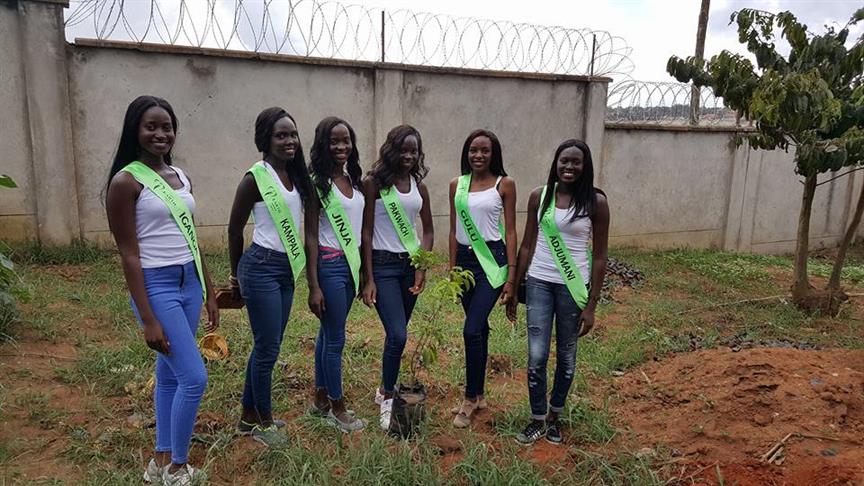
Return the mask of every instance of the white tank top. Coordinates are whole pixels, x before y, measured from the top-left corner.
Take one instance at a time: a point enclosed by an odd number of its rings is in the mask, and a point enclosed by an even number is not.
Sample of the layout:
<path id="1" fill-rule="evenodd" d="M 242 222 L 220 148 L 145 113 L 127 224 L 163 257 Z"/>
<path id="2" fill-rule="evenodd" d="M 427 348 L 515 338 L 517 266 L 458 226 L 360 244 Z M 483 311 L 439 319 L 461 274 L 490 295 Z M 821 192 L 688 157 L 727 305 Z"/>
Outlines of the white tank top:
<path id="1" fill-rule="evenodd" d="M 145 185 L 139 180 L 143 187 L 135 204 L 135 212 L 136 232 L 139 248 L 139 256 L 142 268 L 153 268 L 185 264 L 193 260 L 193 256 L 186 240 L 172 216 L 167 206 Z M 182 170 L 176 167 L 172 167 L 183 184 L 182 188 L 174 190 L 194 216 L 195 210 L 195 201 L 190 191 L 191 185 L 188 179 Z"/>
<path id="2" fill-rule="evenodd" d="M 354 196 L 350 199 L 344 196 L 337 186 L 331 182 L 331 191 L 335 192 L 341 203 L 351 225 L 353 233 L 359 246 L 360 242 L 363 216 L 363 211 L 365 203 L 363 194 L 356 188 L 352 188 Z M 336 236 L 323 207 L 319 213 L 319 245 L 334 248 L 341 249 L 341 244 Z"/>
<path id="3" fill-rule="evenodd" d="M 488 189 L 476 192 L 469 192 L 467 200 L 470 214 L 475 226 L 485 241 L 496 241 L 501 240 L 499 221 L 502 216 L 503 208 L 503 201 L 497 189 L 502 177 L 499 175 L 494 186 Z M 470 241 L 467 236 L 461 221 L 457 217 L 456 226 L 456 238 L 458 243 L 465 245 L 470 245 Z"/>
<path id="4" fill-rule="evenodd" d="M 406 248 L 399 237 L 388 213 L 385 208 L 383 200 L 379 198 L 375 202 L 373 241 L 373 249 L 399 253 L 407 252 Z M 410 188 L 408 194 L 403 194 L 394 187 L 398 198 L 416 234 L 416 220 L 422 206 L 422 197 L 419 192 L 416 182 L 413 177 L 410 177 Z"/>
<path id="5" fill-rule="evenodd" d="M 587 216 L 577 218 L 571 222 L 573 208 L 563 209 L 555 208 L 555 221 L 564 242 L 581 274 L 583 281 L 586 285 L 590 283 L 590 275 L 588 251 L 588 244 L 592 234 L 592 225 L 591 218 Z M 553 283 L 565 284 L 555 263 L 542 229 L 538 228 L 537 240 L 534 255 L 528 270 L 528 275 L 537 279 Z M 538 208 L 538 219 L 540 217 Z"/>
<path id="6" fill-rule="evenodd" d="M 286 253 L 284 246 L 267 207 L 263 201 L 254 203 L 253 210 L 254 228 L 252 238 L 253 243 L 271 250 Z M 269 164 L 262 160 L 254 164 L 263 166 L 275 181 L 283 198 L 287 204 L 294 220 L 294 225 L 299 233 L 301 226 L 302 203 L 299 192 L 296 187 L 291 191 L 287 190 L 273 167 Z"/>

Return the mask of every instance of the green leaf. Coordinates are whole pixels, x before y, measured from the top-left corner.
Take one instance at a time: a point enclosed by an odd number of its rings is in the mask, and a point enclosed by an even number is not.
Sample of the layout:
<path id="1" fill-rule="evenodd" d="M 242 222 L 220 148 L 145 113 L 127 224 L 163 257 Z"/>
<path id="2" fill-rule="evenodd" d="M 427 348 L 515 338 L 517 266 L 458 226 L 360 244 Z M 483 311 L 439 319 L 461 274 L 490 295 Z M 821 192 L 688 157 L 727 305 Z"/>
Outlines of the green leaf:
<path id="1" fill-rule="evenodd" d="M 0 187 L 13 188 L 19 187 L 17 185 L 11 177 L 7 175 L 3 174 L 4 175 L 0 175 Z"/>

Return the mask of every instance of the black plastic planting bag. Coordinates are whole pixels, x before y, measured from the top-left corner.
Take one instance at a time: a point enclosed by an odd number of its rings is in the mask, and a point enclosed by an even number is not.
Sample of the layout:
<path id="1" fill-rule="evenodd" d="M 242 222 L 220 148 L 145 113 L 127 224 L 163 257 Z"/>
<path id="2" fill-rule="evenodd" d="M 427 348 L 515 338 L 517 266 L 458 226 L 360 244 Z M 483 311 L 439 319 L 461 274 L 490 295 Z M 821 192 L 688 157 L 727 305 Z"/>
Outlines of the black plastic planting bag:
<path id="1" fill-rule="evenodd" d="M 390 435 L 404 439 L 410 438 L 417 430 L 425 417 L 425 404 L 427 396 L 425 386 L 419 383 L 414 386 L 408 386 L 401 384 L 397 387 L 393 400 L 393 404 L 389 429 Z"/>

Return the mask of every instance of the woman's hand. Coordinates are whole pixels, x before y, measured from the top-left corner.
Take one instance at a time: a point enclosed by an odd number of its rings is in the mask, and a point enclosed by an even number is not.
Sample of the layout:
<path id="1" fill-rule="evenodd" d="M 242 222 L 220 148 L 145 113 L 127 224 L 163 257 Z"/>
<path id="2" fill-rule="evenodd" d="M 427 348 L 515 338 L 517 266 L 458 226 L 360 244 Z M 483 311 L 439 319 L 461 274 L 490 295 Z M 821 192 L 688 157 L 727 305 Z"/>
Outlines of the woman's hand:
<path id="1" fill-rule="evenodd" d="M 580 323 L 579 338 L 589 333 L 593 329 L 595 322 L 595 315 L 593 309 L 585 309 L 581 314 L 580 319 Z"/>
<path id="2" fill-rule="evenodd" d="M 236 301 L 242 300 L 242 296 L 241 294 L 239 282 L 236 277 L 230 276 L 229 279 L 228 285 L 232 292 L 232 299 Z"/>
<path id="3" fill-rule="evenodd" d="M 314 288 L 309 290 L 308 305 L 310 310 L 314 315 L 320 319 L 325 311 L 325 303 L 322 291 L 319 286 L 318 288 Z"/>
<path id="4" fill-rule="evenodd" d="M 143 328 L 144 338 L 149 348 L 166 355 L 169 355 L 170 348 L 170 344 L 166 336 L 164 335 L 162 327 L 160 323 L 154 319 L 153 321 L 144 323 Z"/>
<path id="5" fill-rule="evenodd" d="M 205 325 L 205 331 L 209 333 L 209 332 L 213 332 L 218 328 L 219 324 L 219 311 L 217 303 L 215 297 L 208 292 L 208 297 L 206 303 L 206 307 L 207 315 L 208 319 Z"/>
<path id="6" fill-rule="evenodd" d="M 515 323 L 517 319 L 517 311 L 518 299 L 514 299 L 510 298 L 512 299 L 506 304 L 506 315 L 508 319 L 511 323 Z"/>
<path id="7" fill-rule="evenodd" d="M 415 273 L 414 285 L 408 289 L 414 295 L 419 295 L 425 289 L 426 274 L 425 270 L 416 270 Z"/>
<path id="8" fill-rule="evenodd" d="M 374 306 L 377 300 L 377 288 L 375 283 L 373 279 L 368 279 L 362 289 L 361 296 L 363 302 L 368 308 Z"/>
<path id="9" fill-rule="evenodd" d="M 499 301 L 499 305 L 507 305 L 512 301 L 510 300 L 515 300 L 513 293 L 513 283 L 507 281 L 504 285 Z"/>

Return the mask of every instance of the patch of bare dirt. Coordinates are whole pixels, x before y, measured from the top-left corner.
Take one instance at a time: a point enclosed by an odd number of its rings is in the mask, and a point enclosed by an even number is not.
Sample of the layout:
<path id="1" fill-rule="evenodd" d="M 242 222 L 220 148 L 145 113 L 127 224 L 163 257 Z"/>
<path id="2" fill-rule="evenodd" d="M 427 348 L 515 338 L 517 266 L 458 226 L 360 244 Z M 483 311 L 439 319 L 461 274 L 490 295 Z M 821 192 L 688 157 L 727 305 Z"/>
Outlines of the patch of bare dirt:
<path id="1" fill-rule="evenodd" d="M 819 484 L 864 484 L 864 351 L 757 348 L 734 352 L 728 349 L 716 349 L 680 354 L 659 362 L 651 363 L 620 378 L 615 385 L 620 402 L 616 411 L 640 444 L 671 450 L 683 463 L 679 478 L 693 479 L 706 484 Z M 768 461 L 761 458 L 785 438 L 781 450 Z"/>

